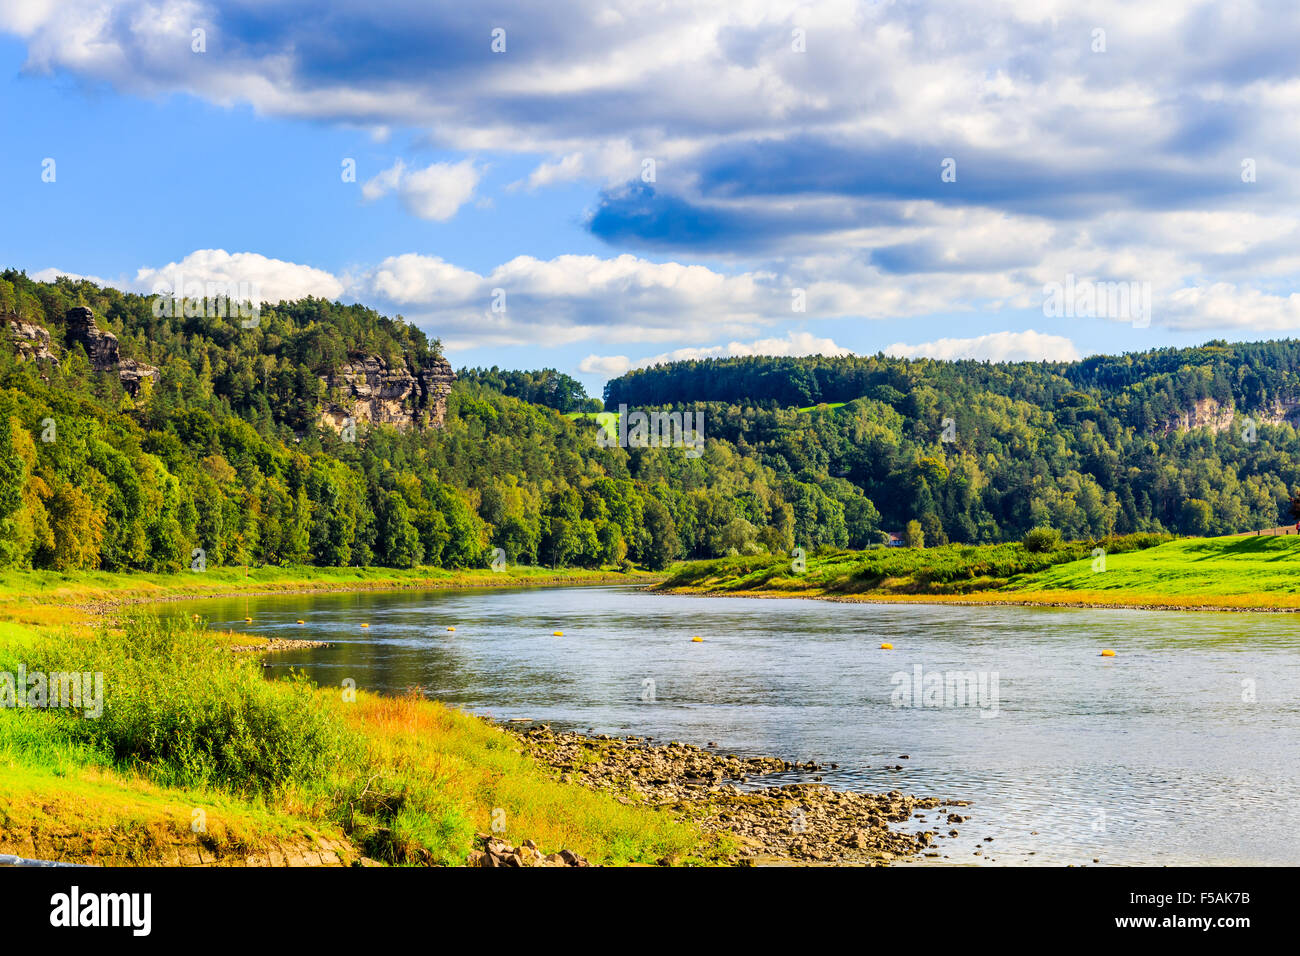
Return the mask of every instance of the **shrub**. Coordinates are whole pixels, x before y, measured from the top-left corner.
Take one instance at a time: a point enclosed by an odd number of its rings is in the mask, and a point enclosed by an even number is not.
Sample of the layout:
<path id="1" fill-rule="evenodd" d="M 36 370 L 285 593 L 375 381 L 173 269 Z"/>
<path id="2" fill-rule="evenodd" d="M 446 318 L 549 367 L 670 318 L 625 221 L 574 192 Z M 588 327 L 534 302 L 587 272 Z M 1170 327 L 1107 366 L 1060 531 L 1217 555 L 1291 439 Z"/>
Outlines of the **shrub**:
<path id="1" fill-rule="evenodd" d="M 1046 553 L 1055 549 L 1061 544 L 1061 533 L 1052 527 L 1040 526 L 1031 530 L 1024 536 L 1023 544 L 1026 549 L 1032 553 Z"/>
<path id="2" fill-rule="evenodd" d="M 68 715 L 63 725 L 70 736 L 94 747 L 117 765 L 143 772 L 166 785 L 214 785 L 231 791 L 272 793 L 292 784 L 316 784 L 341 767 L 355 767 L 360 760 L 359 745 L 337 715 L 317 697 L 311 684 L 301 674 L 273 683 L 264 679 L 258 660 L 218 645 L 201 627 L 179 616 L 130 618 L 121 632 L 101 631 L 92 644 L 72 640 L 48 652 L 47 669 L 103 672 L 105 709 L 97 720 Z"/>

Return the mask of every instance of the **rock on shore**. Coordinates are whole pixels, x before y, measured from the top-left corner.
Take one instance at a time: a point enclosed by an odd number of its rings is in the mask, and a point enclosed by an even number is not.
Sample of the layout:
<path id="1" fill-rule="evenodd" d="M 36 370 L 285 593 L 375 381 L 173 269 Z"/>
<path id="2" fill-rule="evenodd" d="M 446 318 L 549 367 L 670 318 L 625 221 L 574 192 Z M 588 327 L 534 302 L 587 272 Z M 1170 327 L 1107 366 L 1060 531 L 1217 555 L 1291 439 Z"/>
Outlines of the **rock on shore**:
<path id="1" fill-rule="evenodd" d="M 570 850 L 566 849 L 544 856 L 532 840 L 525 840 L 516 848 L 504 840 L 480 832 L 476 837 L 483 849 L 472 851 L 468 856 L 467 865 L 473 867 L 585 867 L 590 865 L 587 860 Z"/>
<path id="2" fill-rule="evenodd" d="M 731 859 L 737 863 L 768 862 L 883 865 L 894 859 L 927 851 L 937 837 L 933 831 L 899 832 L 890 826 L 906 822 L 919 810 L 968 805 L 966 801 L 911 797 L 896 790 L 881 795 L 840 791 L 820 783 L 801 783 L 742 790 L 736 784 L 781 771 L 798 770 L 813 772 L 823 769 L 812 763 L 795 765 L 774 757 L 738 757 L 676 742 L 658 745 L 641 738 L 594 737 L 540 727 L 526 730 L 508 729 L 523 744 L 524 753 L 559 770 L 560 778 L 615 794 L 620 800 L 660 806 L 712 832 L 729 835 L 739 847 Z"/>

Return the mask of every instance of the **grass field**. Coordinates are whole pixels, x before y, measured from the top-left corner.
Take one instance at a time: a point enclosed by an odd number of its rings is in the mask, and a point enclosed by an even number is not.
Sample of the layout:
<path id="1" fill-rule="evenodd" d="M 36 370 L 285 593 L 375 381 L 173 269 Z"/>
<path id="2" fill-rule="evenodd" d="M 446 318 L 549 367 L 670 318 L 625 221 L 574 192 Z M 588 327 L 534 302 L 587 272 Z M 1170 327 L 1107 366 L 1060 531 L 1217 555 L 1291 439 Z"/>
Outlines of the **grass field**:
<path id="1" fill-rule="evenodd" d="M 1046 553 L 1030 553 L 1020 543 L 979 546 L 952 545 L 927 549 L 876 549 L 862 552 L 832 551 L 808 555 L 803 572 L 794 571 L 789 556 L 738 557 L 676 566 L 659 588 L 681 592 L 765 596 L 837 597 L 847 599 L 945 602 L 1076 604 L 1158 607 L 1212 607 L 1266 610 L 1300 608 L 1300 537 L 1252 536 L 1168 540 L 1152 536 L 1133 536 L 1109 541 L 1069 543 Z M 1104 564 L 1093 554 L 1095 547 L 1105 551 Z"/>
<path id="2" fill-rule="evenodd" d="M 183 616 L 154 617 L 147 609 L 129 610 L 119 626 L 89 625 L 84 617 L 86 603 L 163 596 L 316 587 L 426 586 L 428 572 L 325 570 L 266 569 L 249 573 L 212 571 L 190 576 L 3 575 L 0 586 L 0 854 L 103 864 L 231 863 L 370 859 L 398 865 L 461 864 L 479 833 L 504 823 L 503 837 L 515 843 L 532 838 L 545 853 L 569 848 L 601 864 L 652 863 L 663 857 L 705 863 L 726 847 L 667 814 L 557 780 L 553 772 L 522 755 L 514 738 L 482 720 L 417 696 L 398 699 L 315 688 L 300 680 L 266 681 L 256 656 L 232 654 L 213 634 Z M 23 671 L 103 674 L 103 713 L 92 720 L 76 709 L 15 707 L 14 674 Z M 470 573 L 436 578 L 441 586 L 522 583 Z M 519 571 L 528 583 L 554 583 L 558 575 Z M 610 578 L 578 574 L 570 582 Z"/>

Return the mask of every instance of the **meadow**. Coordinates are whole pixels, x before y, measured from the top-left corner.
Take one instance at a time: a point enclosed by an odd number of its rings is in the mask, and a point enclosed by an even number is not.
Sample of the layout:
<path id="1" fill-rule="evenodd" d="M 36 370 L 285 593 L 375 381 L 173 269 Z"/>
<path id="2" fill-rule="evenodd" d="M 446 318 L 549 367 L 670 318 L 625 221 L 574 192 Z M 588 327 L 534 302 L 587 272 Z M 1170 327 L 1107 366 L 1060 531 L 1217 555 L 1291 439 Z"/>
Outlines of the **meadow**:
<path id="1" fill-rule="evenodd" d="M 790 556 L 746 556 L 677 565 L 657 588 L 682 593 L 737 594 L 756 596 L 796 596 L 872 600 L 1109 605 L 1155 607 L 1214 607 L 1258 610 L 1300 608 L 1300 537 L 1254 536 L 1170 539 L 1166 536 L 1133 535 L 1119 538 L 1063 543 L 1046 551 L 1031 551 L 1021 543 L 976 546 L 948 545 L 932 548 L 880 548 L 863 551 L 823 550 L 807 555 L 802 571 Z"/>

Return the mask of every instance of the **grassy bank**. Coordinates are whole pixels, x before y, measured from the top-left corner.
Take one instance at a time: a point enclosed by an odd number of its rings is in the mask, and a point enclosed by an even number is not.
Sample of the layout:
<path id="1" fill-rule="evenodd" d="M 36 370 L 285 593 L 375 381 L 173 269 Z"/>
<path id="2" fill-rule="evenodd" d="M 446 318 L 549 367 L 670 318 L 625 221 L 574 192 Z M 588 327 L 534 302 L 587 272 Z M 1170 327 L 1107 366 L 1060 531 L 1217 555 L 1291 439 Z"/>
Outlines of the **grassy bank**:
<path id="1" fill-rule="evenodd" d="M 304 573 L 269 569 L 250 573 L 208 572 L 202 576 L 46 576 L 26 588 L 23 576 L 5 575 L 0 615 L 0 795 L 0 854 L 109 864 L 347 862 L 367 858 L 390 864 L 459 864 L 473 848 L 475 834 L 503 825 L 502 837 L 517 842 L 532 838 L 545 853 L 569 848 L 600 864 L 652 863 L 662 858 L 704 861 L 720 851 L 715 840 L 663 813 L 568 783 L 521 753 L 518 741 L 482 720 L 417 696 L 398 699 L 312 687 L 303 680 L 266 681 L 256 658 L 232 654 L 208 631 L 184 617 L 131 609 L 119 625 L 87 626 L 73 612 L 87 601 L 326 587 L 410 587 L 559 582 L 550 574 L 437 576 L 392 571 Z M 71 672 L 103 675 L 103 713 L 91 719 L 77 708 L 17 707 L 4 695 L 20 668 L 27 673 Z M 38 607 L 72 616 L 64 622 L 23 620 Z"/>
<path id="2" fill-rule="evenodd" d="M 114 605 L 217 596 L 285 592 L 387 590 L 588 585 L 606 583 L 650 584 L 663 576 L 645 572 L 547 568 L 516 566 L 497 572 L 488 569 L 456 570 L 423 567 L 410 569 L 376 568 L 263 567 L 227 567 L 169 574 L 120 573 L 97 571 L 0 571 L 0 621 L 36 624 L 65 624 L 86 623 L 90 611 Z"/>
<path id="3" fill-rule="evenodd" d="M 927 549 L 876 549 L 862 552 L 828 551 L 808 555 L 804 571 L 796 571 L 787 556 L 746 556 L 676 566 L 657 589 L 682 593 L 812 597 L 867 600 L 976 603 L 1014 603 L 1268 610 L 1300 609 L 1300 538 L 1260 536 L 1168 540 L 1153 536 L 1131 536 L 1108 541 L 1068 543 L 1044 552 L 1031 552 L 1019 543 L 983 546 L 952 545 Z M 1093 554 L 1097 547 L 1105 551 L 1104 566 Z"/>

